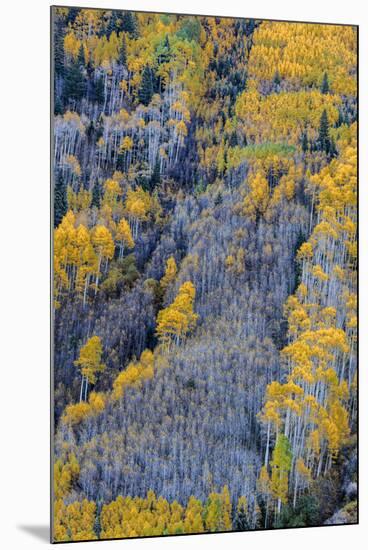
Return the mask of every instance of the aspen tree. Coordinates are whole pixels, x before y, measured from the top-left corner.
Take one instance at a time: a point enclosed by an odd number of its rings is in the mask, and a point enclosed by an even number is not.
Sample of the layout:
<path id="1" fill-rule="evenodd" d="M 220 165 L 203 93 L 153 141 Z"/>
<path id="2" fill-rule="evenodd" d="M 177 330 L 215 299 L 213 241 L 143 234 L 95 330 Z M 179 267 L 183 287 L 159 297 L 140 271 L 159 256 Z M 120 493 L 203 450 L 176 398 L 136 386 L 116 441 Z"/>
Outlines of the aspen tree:
<path id="1" fill-rule="evenodd" d="M 118 227 L 117 225 L 116 239 L 119 243 L 119 258 L 123 258 L 124 254 L 124 249 L 127 248 L 132 249 L 135 245 L 129 225 L 127 221 L 123 217 L 119 222 Z"/>
<path id="2" fill-rule="evenodd" d="M 277 439 L 272 458 L 271 465 L 272 470 L 271 481 L 271 489 L 273 497 L 277 500 L 277 513 L 279 516 L 281 509 L 281 503 L 286 504 L 288 497 L 288 476 L 291 468 L 292 456 L 289 440 L 284 435 L 280 434 Z"/>
<path id="3" fill-rule="evenodd" d="M 167 261 L 166 263 L 166 267 L 164 275 L 161 279 L 160 281 L 160 285 L 163 291 L 165 291 L 168 286 L 174 281 L 177 274 L 177 267 L 174 256 L 170 256 Z"/>
<path id="4" fill-rule="evenodd" d="M 186 281 L 179 289 L 177 296 L 172 304 L 158 313 L 156 333 L 162 342 L 169 345 L 173 338 L 175 343 L 179 344 L 181 340 L 195 327 L 198 319 L 198 315 L 194 313 L 193 308 L 195 297 L 195 287 L 190 281 Z"/>
<path id="5" fill-rule="evenodd" d="M 74 365 L 80 368 L 82 378 L 81 382 L 80 399 L 86 401 L 87 398 L 88 384 L 96 384 L 97 374 L 105 371 L 106 365 L 101 362 L 102 350 L 103 352 L 102 345 L 100 338 L 97 336 L 92 336 L 80 350 L 79 358 L 74 361 Z"/>
<path id="6" fill-rule="evenodd" d="M 95 290 L 95 294 L 97 294 L 101 267 L 102 261 L 105 260 L 107 265 L 109 259 L 112 259 L 114 254 L 114 243 L 110 232 L 105 226 L 101 225 L 97 225 L 92 232 L 92 236 L 91 240 L 96 252 L 98 259 L 98 263 L 96 273 Z"/>

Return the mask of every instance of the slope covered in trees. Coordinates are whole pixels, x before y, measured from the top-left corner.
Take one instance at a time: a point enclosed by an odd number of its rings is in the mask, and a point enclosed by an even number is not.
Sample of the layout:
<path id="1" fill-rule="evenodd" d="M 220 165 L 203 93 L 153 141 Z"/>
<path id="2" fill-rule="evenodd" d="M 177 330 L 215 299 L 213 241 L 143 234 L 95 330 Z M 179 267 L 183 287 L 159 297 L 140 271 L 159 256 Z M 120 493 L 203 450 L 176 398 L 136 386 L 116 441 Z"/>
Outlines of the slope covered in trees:
<path id="1" fill-rule="evenodd" d="M 357 162 L 356 31 L 354 27 L 66 8 L 53 9 L 54 102 L 54 443 L 54 538 L 58 541 L 223 531 L 320 524 L 356 520 L 357 327 L 356 298 L 357 242 Z"/>

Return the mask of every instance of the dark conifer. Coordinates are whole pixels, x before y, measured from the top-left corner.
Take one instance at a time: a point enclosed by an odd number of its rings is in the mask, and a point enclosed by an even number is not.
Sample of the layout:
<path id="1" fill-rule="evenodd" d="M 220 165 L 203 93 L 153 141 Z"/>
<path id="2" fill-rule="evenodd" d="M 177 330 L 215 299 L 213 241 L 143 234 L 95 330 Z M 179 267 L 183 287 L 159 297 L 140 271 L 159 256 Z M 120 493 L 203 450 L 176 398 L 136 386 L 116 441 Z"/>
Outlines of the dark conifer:
<path id="1" fill-rule="evenodd" d="M 121 47 L 119 51 L 119 56 L 118 60 L 120 65 L 126 65 L 127 60 L 127 56 L 126 39 L 125 34 L 124 34 L 122 39 L 122 43 Z"/>
<path id="2" fill-rule="evenodd" d="M 160 168 L 160 164 L 159 157 L 157 156 L 153 171 L 151 176 L 150 183 L 150 190 L 152 191 L 159 185 L 161 181 Z"/>
<path id="3" fill-rule="evenodd" d="M 64 62 L 65 64 L 64 55 L 64 40 L 65 32 L 62 25 L 58 22 L 55 22 L 54 29 L 54 50 L 53 54 L 54 64 L 55 76 L 64 76 Z"/>
<path id="4" fill-rule="evenodd" d="M 106 28 L 106 34 L 109 38 L 111 34 L 114 30 L 117 34 L 119 31 L 119 27 L 118 23 L 119 17 L 119 13 L 115 10 L 111 10 L 111 15 Z"/>
<path id="5" fill-rule="evenodd" d="M 68 24 L 70 23 L 74 23 L 75 20 L 80 11 L 81 8 L 77 7 L 71 7 L 69 8 L 68 9 L 68 13 L 66 17 L 66 26 L 70 25 Z"/>
<path id="6" fill-rule="evenodd" d="M 330 153 L 329 151 L 330 157 L 336 158 L 338 154 L 338 152 L 335 141 L 332 137 L 330 140 Z"/>
<path id="7" fill-rule="evenodd" d="M 230 147 L 236 147 L 238 145 L 238 141 L 237 132 L 235 130 L 231 133 L 230 137 L 229 144 Z"/>
<path id="8" fill-rule="evenodd" d="M 276 70 L 276 73 L 275 73 L 273 81 L 275 86 L 279 86 L 281 83 L 281 76 L 278 70 Z"/>
<path id="9" fill-rule="evenodd" d="M 324 73 L 322 84 L 321 87 L 321 93 L 326 94 L 328 94 L 330 90 L 328 78 L 327 72 Z"/>
<path id="10" fill-rule="evenodd" d="M 217 206 L 219 206 L 223 201 L 223 197 L 221 191 L 219 191 L 216 196 L 214 201 L 214 205 Z"/>
<path id="11" fill-rule="evenodd" d="M 99 182 L 97 181 L 96 181 L 93 187 L 92 193 L 92 197 L 91 206 L 94 207 L 98 208 L 100 207 L 101 199 L 101 187 Z"/>
<path id="12" fill-rule="evenodd" d="M 302 143 L 301 141 L 302 150 L 305 154 L 309 149 L 309 145 L 308 140 L 307 133 L 305 130 L 302 135 Z"/>
<path id="13" fill-rule="evenodd" d="M 67 199 L 66 186 L 61 175 L 57 175 L 55 178 L 54 197 L 54 227 L 58 226 L 67 212 Z"/>
<path id="14" fill-rule="evenodd" d="M 345 121 L 343 113 L 341 109 L 339 109 L 338 121 L 337 122 L 336 126 L 339 127 L 343 124 L 345 123 Z"/>
<path id="15" fill-rule="evenodd" d="M 321 116 L 319 130 L 318 142 L 318 146 L 319 150 L 324 151 L 329 155 L 330 149 L 330 145 L 329 128 L 329 124 L 328 117 L 326 109 L 324 109 Z"/>
<path id="16" fill-rule="evenodd" d="M 76 62 L 72 62 L 66 71 L 64 85 L 64 97 L 66 101 L 70 99 L 79 100 L 83 97 L 86 91 L 86 80 L 77 60 Z"/>
<path id="17" fill-rule="evenodd" d="M 143 71 L 141 84 L 138 92 L 138 96 L 139 102 L 146 106 L 150 103 L 154 92 L 153 83 L 153 73 L 152 69 L 148 66 L 146 66 Z"/>
<path id="18" fill-rule="evenodd" d="M 104 99 L 104 84 L 103 77 L 97 77 L 97 78 L 94 83 L 93 90 L 93 98 L 92 100 L 98 103 L 103 103 Z"/>
<path id="19" fill-rule="evenodd" d="M 54 108 L 54 114 L 55 116 L 63 114 L 63 105 L 61 100 L 60 97 L 56 97 L 55 99 Z"/>
<path id="20" fill-rule="evenodd" d="M 81 67 L 85 67 L 86 63 L 85 52 L 83 44 L 82 43 L 79 49 L 77 60 L 78 65 Z"/>
<path id="21" fill-rule="evenodd" d="M 249 526 L 247 518 L 246 512 L 242 506 L 239 510 L 237 510 L 234 522 L 234 530 L 237 531 L 244 531 L 249 529 Z"/>
<path id="22" fill-rule="evenodd" d="M 135 14 L 129 11 L 125 11 L 123 14 L 121 22 L 121 30 L 130 34 L 133 38 L 137 38 L 138 36 L 138 27 L 136 19 Z"/>

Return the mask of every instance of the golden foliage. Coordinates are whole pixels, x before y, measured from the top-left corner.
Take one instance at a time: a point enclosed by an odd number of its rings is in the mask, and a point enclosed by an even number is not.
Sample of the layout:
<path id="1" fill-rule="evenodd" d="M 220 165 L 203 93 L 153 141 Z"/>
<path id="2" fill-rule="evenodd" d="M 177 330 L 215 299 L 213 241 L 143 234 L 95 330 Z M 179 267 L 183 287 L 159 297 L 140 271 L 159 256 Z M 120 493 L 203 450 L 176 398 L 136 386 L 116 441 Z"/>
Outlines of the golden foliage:
<path id="1" fill-rule="evenodd" d="M 177 295 L 173 303 L 166 308 L 160 311 L 157 317 L 157 322 L 156 333 L 161 341 L 168 344 L 173 339 L 178 344 L 187 334 L 187 333 L 194 329 L 198 319 L 198 315 L 194 313 L 193 308 L 195 297 L 195 287 L 189 280 L 180 287 Z"/>

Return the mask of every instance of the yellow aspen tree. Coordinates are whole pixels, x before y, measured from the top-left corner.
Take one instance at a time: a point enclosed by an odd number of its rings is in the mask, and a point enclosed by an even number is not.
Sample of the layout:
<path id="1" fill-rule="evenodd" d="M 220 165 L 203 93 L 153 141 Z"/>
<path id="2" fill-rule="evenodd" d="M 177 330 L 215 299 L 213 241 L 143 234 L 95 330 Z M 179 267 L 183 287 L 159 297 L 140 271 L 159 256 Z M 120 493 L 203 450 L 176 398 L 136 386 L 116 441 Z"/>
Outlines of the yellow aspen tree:
<path id="1" fill-rule="evenodd" d="M 191 496 L 188 501 L 188 503 L 185 511 L 184 524 L 184 533 L 199 533 L 204 532 L 203 513 L 203 508 L 202 503 L 193 496 Z"/>
<path id="2" fill-rule="evenodd" d="M 57 460 L 54 465 L 54 495 L 55 499 L 63 498 L 69 494 L 72 488 L 73 484 L 78 478 L 80 471 L 80 467 L 76 457 L 75 457 L 74 453 L 70 453 L 65 463 L 60 459 Z"/>
<path id="3" fill-rule="evenodd" d="M 221 493 L 222 507 L 221 531 L 232 531 L 232 509 L 230 493 L 227 485 L 225 485 Z"/>
<path id="4" fill-rule="evenodd" d="M 126 151 L 131 151 L 133 147 L 133 141 L 131 137 L 126 135 L 120 143 L 119 152 L 123 153 Z"/>
<path id="5" fill-rule="evenodd" d="M 167 530 L 168 534 L 179 534 L 187 532 L 184 526 L 183 517 L 184 509 L 177 501 L 173 501 L 170 506 L 170 510 L 171 514 L 170 516 L 170 520 L 167 526 Z M 202 527 L 203 530 L 203 524 Z"/>
<path id="6" fill-rule="evenodd" d="M 64 50 L 67 55 L 74 59 L 76 59 L 77 58 L 81 43 L 77 38 L 74 33 L 74 32 L 71 31 L 66 34 L 64 40 Z"/>
<path id="7" fill-rule="evenodd" d="M 198 319 L 198 315 L 194 313 L 193 309 L 195 297 L 195 287 L 190 281 L 186 281 L 179 289 L 177 296 L 172 304 L 158 313 L 157 320 L 156 334 L 157 334 L 162 343 L 169 345 L 173 339 L 177 345 L 195 326 Z"/>
<path id="8" fill-rule="evenodd" d="M 139 361 L 135 362 L 136 361 L 131 362 L 125 370 L 121 371 L 114 381 L 112 396 L 114 400 L 123 397 L 125 388 L 130 386 L 133 387 L 139 387 L 143 381 L 153 378 L 154 374 L 154 354 L 148 349 L 142 352 Z"/>
<path id="9" fill-rule="evenodd" d="M 103 350 L 100 337 L 96 336 L 92 336 L 80 350 L 79 358 L 74 361 L 74 365 L 80 368 L 82 376 L 80 394 L 80 401 L 87 399 L 88 383 L 95 384 L 97 375 L 105 370 L 106 365 L 101 362 L 101 358 Z M 84 387 L 84 393 L 82 392 Z"/>
<path id="10" fill-rule="evenodd" d="M 174 256 L 170 256 L 167 261 L 166 263 L 166 267 L 164 275 L 161 279 L 160 281 L 160 285 L 163 291 L 165 291 L 168 286 L 174 281 L 177 274 L 177 267 Z"/>
<path id="11" fill-rule="evenodd" d="M 96 503 L 85 499 L 81 502 L 75 501 L 66 506 L 60 498 L 55 504 L 54 523 L 54 533 L 56 542 L 69 541 L 97 540 L 97 536 L 94 530 L 94 526 L 96 517 Z"/>
<path id="12" fill-rule="evenodd" d="M 93 416 L 98 415 L 105 408 L 106 400 L 106 394 L 99 392 L 91 392 L 88 399 L 88 402 L 84 401 L 81 401 L 78 403 L 66 405 L 62 418 L 63 424 L 75 425 L 81 422 L 87 418 Z"/>
<path id="13" fill-rule="evenodd" d="M 151 199 L 149 193 L 145 191 L 139 186 L 136 190 L 130 189 L 128 190 L 125 203 L 125 207 L 132 229 L 133 239 L 136 240 L 140 224 L 148 219 L 148 214 L 150 210 L 151 204 Z"/>
<path id="14" fill-rule="evenodd" d="M 119 182 L 115 179 L 107 179 L 104 184 L 104 194 L 102 204 L 109 207 L 113 209 L 116 206 L 118 198 L 121 196 L 122 192 Z"/>
<path id="15" fill-rule="evenodd" d="M 216 493 L 212 492 L 209 496 L 208 500 L 206 504 L 204 516 L 205 522 L 205 527 L 206 531 L 212 532 L 221 531 L 222 521 L 222 503 L 221 494 Z"/>
<path id="16" fill-rule="evenodd" d="M 113 240 L 110 232 L 105 226 L 101 225 L 97 225 L 92 232 L 92 236 L 91 240 L 96 252 L 98 259 L 96 275 L 95 288 L 95 294 L 97 294 L 101 267 L 102 261 L 105 260 L 106 262 L 106 268 L 107 270 L 108 261 L 113 258 L 115 248 Z"/>
<path id="17" fill-rule="evenodd" d="M 75 267 L 78 260 L 78 254 L 76 246 L 76 240 L 75 215 L 70 209 L 63 218 L 61 222 L 54 232 L 54 237 L 55 273 L 55 294 L 57 298 L 64 291 L 69 292 L 73 286 L 76 268 Z"/>
<path id="18" fill-rule="evenodd" d="M 129 225 L 126 219 L 122 218 L 119 222 L 117 227 L 116 238 L 119 244 L 119 258 L 123 258 L 125 248 L 132 249 L 135 245 Z"/>
<path id="19" fill-rule="evenodd" d="M 250 176 L 248 181 L 249 191 L 244 200 L 243 205 L 243 212 L 245 216 L 248 216 L 252 219 L 256 220 L 261 215 L 265 214 L 267 208 L 269 203 L 270 197 L 269 184 L 263 173 L 259 172 L 254 175 Z"/>
<path id="20" fill-rule="evenodd" d="M 271 489 L 273 497 L 277 500 L 277 513 L 279 516 L 281 509 L 281 505 L 287 503 L 288 499 L 289 482 L 288 478 L 292 462 L 292 454 L 289 441 L 286 436 L 280 434 L 277 439 L 272 458 L 271 465 L 272 470 L 271 481 Z"/>
<path id="21" fill-rule="evenodd" d="M 88 289 L 89 289 L 91 281 L 98 268 L 98 259 L 95 252 L 91 242 L 88 242 L 82 253 L 81 265 L 77 273 L 76 286 L 77 291 L 83 293 L 83 308 L 86 305 Z"/>

